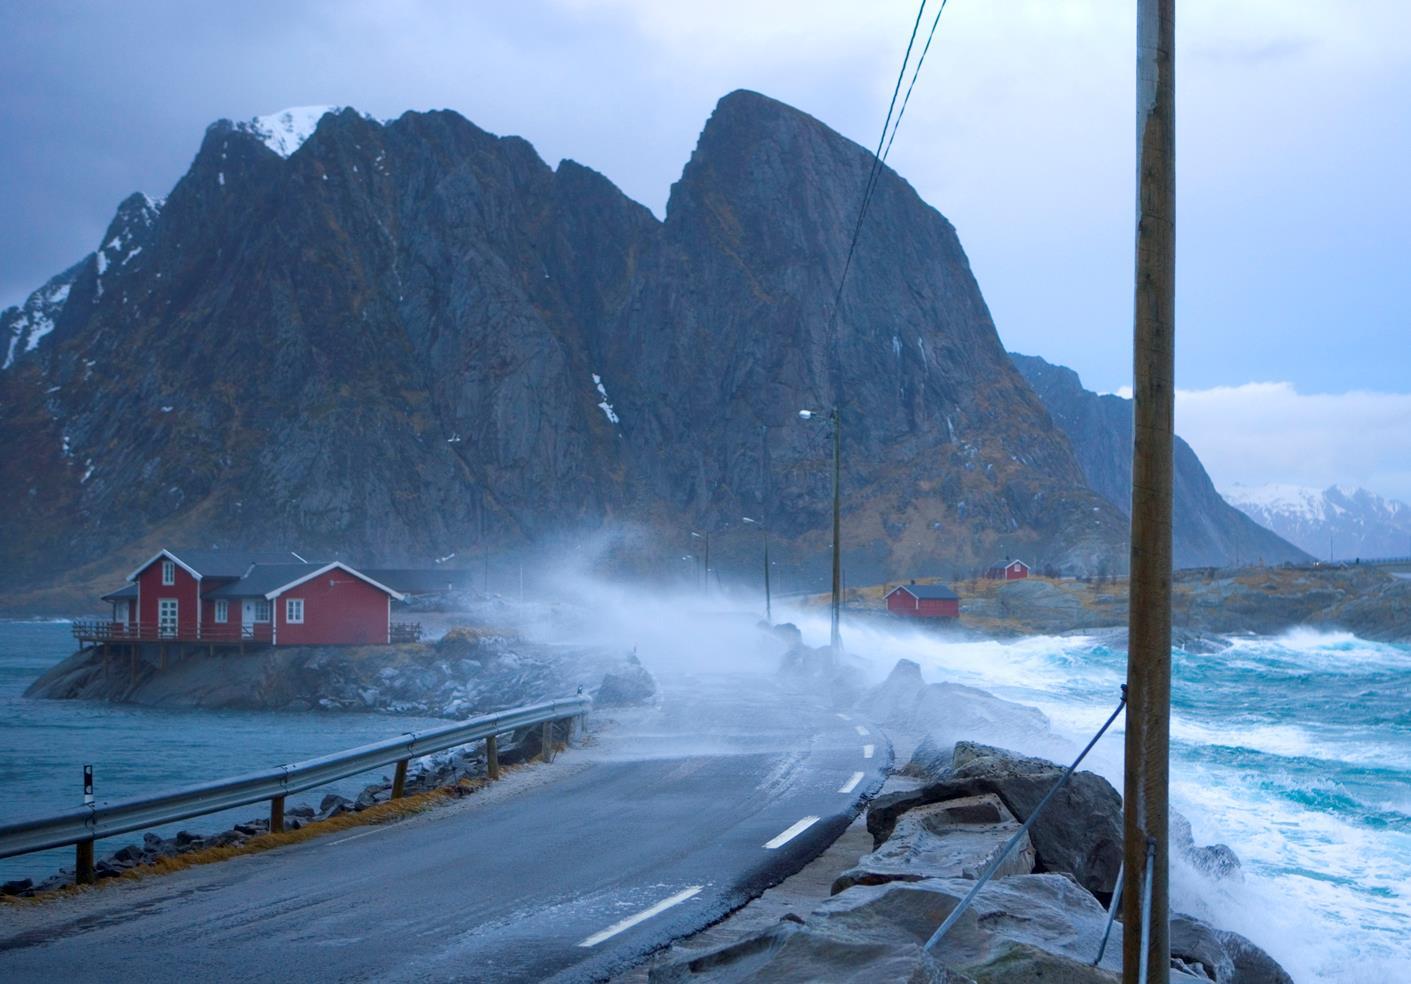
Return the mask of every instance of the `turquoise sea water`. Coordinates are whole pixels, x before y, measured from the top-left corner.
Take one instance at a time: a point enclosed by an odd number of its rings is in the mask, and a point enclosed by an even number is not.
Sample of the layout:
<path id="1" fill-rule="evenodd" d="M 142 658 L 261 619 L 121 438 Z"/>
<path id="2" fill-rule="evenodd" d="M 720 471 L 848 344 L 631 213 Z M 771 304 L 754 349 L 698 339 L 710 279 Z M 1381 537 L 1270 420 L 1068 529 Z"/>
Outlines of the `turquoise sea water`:
<path id="1" fill-rule="evenodd" d="M 1174 653 L 1172 728 L 1172 804 L 1191 820 L 1197 843 L 1227 842 L 1243 860 L 1243 879 L 1217 881 L 1180 863 L 1172 868 L 1172 906 L 1247 935 L 1281 961 L 1297 980 L 1381 983 L 1411 979 L 1411 648 L 1368 642 L 1347 634 L 1297 630 L 1280 636 L 1236 639 L 1229 648 L 1212 654 Z M 952 679 L 1042 709 L 1067 744 L 1051 749 L 1051 758 L 1072 757 L 1116 705 L 1125 675 L 1125 652 L 1082 637 L 1033 637 L 1013 642 L 947 643 L 916 633 L 857 628 L 846 637 L 851 652 L 868 655 L 881 673 L 902 656 L 919 661 L 928 680 Z M 1120 791 L 1123 782 L 1121 718 L 1083 766 L 1104 774 Z M 805 634 L 827 636 L 823 624 Z"/>
<path id="2" fill-rule="evenodd" d="M 93 702 L 23 699 L 22 692 L 38 675 L 74 651 L 68 622 L 0 621 L 0 790 L 0 824 L 82 805 L 82 765 L 94 764 L 96 798 L 115 800 L 281 765 L 445 722 L 424 718 L 375 714 L 160 710 Z M 74 862 L 71 848 L 0 861 L 0 881 L 29 876 L 37 881 Z M 178 829 L 213 832 L 264 814 L 265 808 L 258 804 L 207 817 L 194 818 L 156 832 L 168 837 Z M 354 795 L 378 775 L 368 774 L 312 791 L 294 799 L 316 806 L 326 791 Z M 98 843 L 98 856 L 141 838 L 139 833 Z"/>

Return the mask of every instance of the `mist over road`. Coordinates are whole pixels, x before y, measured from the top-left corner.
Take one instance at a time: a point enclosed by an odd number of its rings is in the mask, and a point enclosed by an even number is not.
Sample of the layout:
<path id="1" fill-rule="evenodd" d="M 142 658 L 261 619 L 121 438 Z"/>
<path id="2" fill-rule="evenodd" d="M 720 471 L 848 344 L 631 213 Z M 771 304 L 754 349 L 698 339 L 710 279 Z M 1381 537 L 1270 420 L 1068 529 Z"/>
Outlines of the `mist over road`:
<path id="1" fill-rule="evenodd" d="M 846 719 L 818 695 L 789 691 L 769 677 L 679 676 L 664 678 L 658 708 L 599 712 L 590 723 L 590 741 L 551 764 L 513 774 L 491 790 L 397 825 L 356 829 L 295 846 L 9 912 L 0 936 L 0 978 L 13 981 L 374 980 L 574 981 L 599 979 L 628 966 L 650 951 L 711 922 L 810 861 L 848 824 L 864 796 L 879 788 L 890 753 L 886 739 L 867 721 Z"/>

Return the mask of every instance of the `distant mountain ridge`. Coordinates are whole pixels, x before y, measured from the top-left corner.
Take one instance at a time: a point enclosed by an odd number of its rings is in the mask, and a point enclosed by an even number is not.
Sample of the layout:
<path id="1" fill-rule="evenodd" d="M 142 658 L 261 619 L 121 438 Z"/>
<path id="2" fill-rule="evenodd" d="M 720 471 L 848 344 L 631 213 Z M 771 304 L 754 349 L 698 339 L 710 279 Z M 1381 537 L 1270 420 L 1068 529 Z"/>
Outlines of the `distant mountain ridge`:
<path id="1" fill-rule="evenodd" d="M 1053 419 L 1069 438 L 1090 487 L 1126 516 L 1131 499 L 1132 400 L 1114 395 L 1100 395 L 1084 388 L 1077 373 L 1067 367 L 1051 364 L 1039 357 L 1010 353 L 1010 358 L 1042 400 Z M 1309 559 L 1304 551 L 1231 506 L 1219 495 L 1192 448 L 1177 436 L 1174 451 L 1175 482 L 1173 522 L 1174 561 L 1177 567 L 1224 566 L 1262 562 L 1272 564 Z"/>
<path id="2" fill-rule="evenodd" d="M 0 317 L 0 336 L 14 356 L 0 376 L 0 437 L 17 466 L 0 474 L 0 548 L 8 581 L 26 583 L 85 564 L 120 566 L 170 542 L 313 551 L 398 564 L 541 545 L 623 525 L 646 532 L 633 547 L 640 569 L 679 569 L 689 529 L 713 530 L 712 562 L 753 572 L 759 539 L 738 517 L 767 518 L 780 560 L 820 570 L 826 564 L 830 497 L 827 426 L 799 421 L 798 409 L 842 407 L 845 547 L 850 582 L 971 570 L 1007 555 L 1077 571 L 1124 565 L 1122 512 L 1091 491 L 1070 445 L 1006 355 L 952 225 L 890 169 L 883 172 L 832 335 L 828 315 L 871 154 L 807 115 L 756 93 L 737 91 L 719 101 L 659 220 L 597 173 L 566 159 L 551 169 L 522 138 L 490 135 L 453 112 L 408 113 L 384 124 L 351 110 L 294 112 L 210 127 L 190 168 L 163 202 L 136 194 L 123 202 L 99 249 Z"/>
<path id="3" fill-rule="evenodd" d="M 1353 560 L 1358 558 L 1411 556 L 1411 505 L 1382 497 L 1362 488 L 1336 485 L 1321 489 L 1283 484 L 1252 486 L 1235 484 L 1222 493 L 1231 504 L 1309 553 L 1322 559 Z"/>

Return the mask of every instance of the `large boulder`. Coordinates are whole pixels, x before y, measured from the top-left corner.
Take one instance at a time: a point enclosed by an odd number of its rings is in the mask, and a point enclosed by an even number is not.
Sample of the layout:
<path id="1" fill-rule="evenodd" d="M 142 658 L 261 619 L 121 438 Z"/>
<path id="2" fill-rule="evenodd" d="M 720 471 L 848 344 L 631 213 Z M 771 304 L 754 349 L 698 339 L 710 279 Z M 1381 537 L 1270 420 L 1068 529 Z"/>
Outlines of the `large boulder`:
<path id="1" fill-rule="evenodd" d="M 1035 871 L 1068 873 L 1097 897 L 1106 900 L 1113 891 L 1121 861 L 1121 797 L 1105 779 L 1091 772 L 1076 772 L 1035 821 L 1029 832 L 1036 854 Z M 940 781 L 915 789 L 876 797 L 869 806 L 867 824 L 877 848 L 890 837 L 900 817 L 909 810 L 943 801 L 986 794 L 997 794 L 1014 818 L 1026 822 L 1064 771 L 1060 766 L 1046 760 L 1025 757 L 1003 749 L 964 741 L 956 743 L 951 771 Z"/>
<path id="2" fill-rule="evenodd" d="M 1293 984 L 1292 978 L 1275 960 L 1248 939 L 1236 933 L 1218 929 L 1194 917 L 1183 914 L 1173 914 L 1170 923 L 1171 954 L 1174 961 L 1179 960 L 1216 984 Z"/>
<path id="3" fill-rule="evenodd" d="M 861 858 L 857 865 L 841 874 L 831 886 L 834 894 L 856 885 L 873 885 L 893 881 L 918 881 L 924 878 L 951 877 L 978 878 L 1021 827 L 996 795 L 988 794 L 920 807 L 902 814 L 890 837 L 877 849 Z M 1034 850 L 1026 834 L 999 867 L 996 877 L 1031 873 L 1034 867 Z"/>
<path id="4" fill-rule="evenodd" d="M 1000 957 L 1012 944 L 1022 944 L 1076 962 L 1090 964 L 1096 956 L 1106 924 L 1106 912 L 1091 895 L 1066 874 L 1011 875 L 988 883 L 932 953 L 944 964 L 974 978 L 976 969 Z M 808 918 L 811 926 L 855 938 L 886 940 L 897 946 L 925 942 L 976 883 L 968 878 L 938 878 L 915 882 L 894 882 L 873 886 L 858 886 L 828 899 Z M 1101 965 L 1104 971 L 1121 970 L 1121 925 L 1116 923 Z"/>
<path id="5" fill-rule="evenodd" d="M 1092 966 L 1089 962 L 1081 961 L 1022 943 L 1007 943 L 1000 946 L 995 954 L 984 960 L 967 966 L 964 971 L 978 984 L 1113 984 L 1120 976 L 1111 970 Z"/>
<path id="6" fill-rule="evenodd" d="M 653 677 L 642 664 L 634 651 L 626 659 L 623 666 L 606 674 L 594 695 L 595 705 L 601 707 L 628 706 L 646 703 L 655 696 L 657 688 Z"/>
<path id="7" fill-rule="evenodd" d="M 1173 850 L 1198 870 L 1215 878 L 1242 878 L 1241 860 L 1233 849 L 1222 843 L 1199 846 L 1195 845 L 1191 824 L 1185 816 L 1173 810 L 1170 819 L 1170 840 Z"/>
<path id="8" fill-rule="evenodd" d="M 890 942 L 866 940 L 828 932 L 800 922 L 787 919 L 757 935 L 700 956 L 688 958 L 653 968 L 649 976 L 650 984 L 682 984 L 686 982 L 708 982 L 726 984 L 761 981 L 779 984 L 810 984 L 821 981 L 862 984 L 883 981 L 911 984 L 972 984 L 968 978 L 951 971 L 915 943 L 898 946 Z"/>
<path id="9" fill-rule="evenodd" d="M 960 738 L 976 738 L 989 741 L 1025 744 L 1052 738 L 1048 718 L 1036 709 L 997 697 L 985 691 L 955 683 L 925 683 L 918 663 L 903 658 L 898 661 L 886 679 L 858 700 L 857 710 L 873 720 L 903 731 L 930 736 L 932 744 L 947 748 Z"/>

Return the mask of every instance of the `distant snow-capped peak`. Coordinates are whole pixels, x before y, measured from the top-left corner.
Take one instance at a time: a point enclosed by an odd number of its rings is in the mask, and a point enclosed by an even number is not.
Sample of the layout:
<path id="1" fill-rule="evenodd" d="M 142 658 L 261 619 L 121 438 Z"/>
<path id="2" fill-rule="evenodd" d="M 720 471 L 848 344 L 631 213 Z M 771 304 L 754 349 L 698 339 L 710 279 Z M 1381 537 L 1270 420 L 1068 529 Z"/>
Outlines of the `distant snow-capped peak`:
<path id="1" fill-rule="evenodd" d="M 1257 486 L 1234 485 L 1222 493 L 1227 500 L 1255 520 L 1316 556 L 1349 559 L 1356 557 L 1404 555 L 1411 538 L 1411 506 L 1355 486 L 1335 485 L 1322 489 L 1286 484 L 1269 484 Z"/>
<path id="2" fill-rule="evenodd" d="M 254 117 L 248 121 L 237 124 L 237 128 L 249 132 L 258 137 L 274 152 L 286 158 L 293 154 L 315 130 L 319 121 L 325 114 L 342 110 L 341 106 L 305 106 L 289 108 L 276 113 Z"/>
<path id="3" fill-rule="evenodd" d="M 1279 483 L 1251 486 L 1238 483 L 1221 492 L 1223 497 L 1238 508 L 1249 511 L 1246 507 L 1272 513 L 1279 513 L 1314 521 L 1329 519 L 1329 511 L 1339 508 L 1328 500 L 1323 490 L 1310 487 Z"/>

